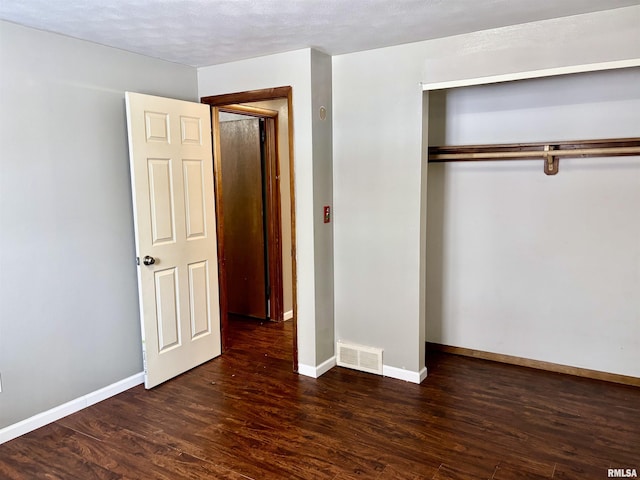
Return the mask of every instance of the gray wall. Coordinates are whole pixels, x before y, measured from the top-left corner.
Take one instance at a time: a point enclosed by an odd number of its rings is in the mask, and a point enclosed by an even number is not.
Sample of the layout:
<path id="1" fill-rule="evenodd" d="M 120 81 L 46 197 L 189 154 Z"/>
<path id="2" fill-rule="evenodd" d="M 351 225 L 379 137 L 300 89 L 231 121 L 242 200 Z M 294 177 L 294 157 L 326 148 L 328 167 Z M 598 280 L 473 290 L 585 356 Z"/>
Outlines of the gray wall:
<path id="1" fill-rule="evenodd" d="M 140 372 L 142 365 L 124 99 L 125 90 L 191 100 L 197 100 L 197 70 L 0 21 L 0 235 L 0 372 L 3 378 L 0 399 L 0 424 L 1 428 Z"/>

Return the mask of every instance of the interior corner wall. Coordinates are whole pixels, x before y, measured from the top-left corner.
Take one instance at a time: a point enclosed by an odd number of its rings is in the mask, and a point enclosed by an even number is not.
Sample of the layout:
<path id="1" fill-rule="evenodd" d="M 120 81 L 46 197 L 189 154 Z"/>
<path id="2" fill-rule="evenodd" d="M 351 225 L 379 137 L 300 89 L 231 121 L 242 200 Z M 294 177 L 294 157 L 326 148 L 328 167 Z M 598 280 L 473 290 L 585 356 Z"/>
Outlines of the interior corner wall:
<path id="1" fill-rule="evenodd" d="M 334 193 L 336 220 L 334 227 L 335 313 L 337 339 L 384 348 L 384 364 L 417 372 L 424 364 L 419 344 L 423 339 L 420 312 L 420 264 L 421 260 L 420 225 L 424 213 L 420 211 L 422 141 L 422 83 L 469 79 L 502 74 L 581 64 L 640 58 L 639 5 L 619 9 L 542 21 L 445 38 L 333 57 Z"/>
<path id="2" fill-rule="evenodd" d="M 312 49 L 311 56 L 312 108 L 313 147 L 313 163 L 314 231 L 315 266 L 316 328 L 316 366 L 331 359 L 335 355 L 334 298 L 333 222 L 324 223 L 323 206 L 333 207 L 332 94 L 332 57 Z M 325 108 L 325 115 L 321 116 L 321 108 Z"/>
<path id="3" fill-rule="evenodd" d="M 610 158 L 561 159 L 557 176 L 544 175 L 542 160 L 462 163 L 436 163 L 429 165 L 427 232 L 427 341 L 636 377 L 640 375 L 640 156 Z M 640 137 L 640 67 L 461 88 L 431 93 L 430 145 L 468 145 Z"/>
<path id="4" fill-rule="evenodd" d="M 421 47 L 413 44 L 333 57 L 334 193 L 335 215 L 334 235 L 335 303 L 336 339 L 383 349 L 383 362 L 385 366 L 416 374 L 425 366 L 419 348 L 420 326 L 420 201 L 421 179 L 422 93 L 420 84 L 422 67 Z"/>
<path id="5" fill-rule="evenodd" d="M 311 60 L 311 48 L 219 65 L 198 68 L 198 88 L 200 97 L 284 86 L 292 86 L 293 111 L 289 112 L 294 121 L 294 170 L 297 280 L 298 362 L 304 367 L 316 368 L 316 313 L 314 223 L 314 215 L 323 215 L 314 205 L 312 99 Z"/>
<path id="6" fill-rule="evenodd" d="M 126 90 L 190 100 L 196 100 L 197 82 L 195 69 L 0 21 L 0 227 L 0 372 L 3 376 L 0 397 L 0 429 L 142 372 L 142 358 L 124 94 Z"/>

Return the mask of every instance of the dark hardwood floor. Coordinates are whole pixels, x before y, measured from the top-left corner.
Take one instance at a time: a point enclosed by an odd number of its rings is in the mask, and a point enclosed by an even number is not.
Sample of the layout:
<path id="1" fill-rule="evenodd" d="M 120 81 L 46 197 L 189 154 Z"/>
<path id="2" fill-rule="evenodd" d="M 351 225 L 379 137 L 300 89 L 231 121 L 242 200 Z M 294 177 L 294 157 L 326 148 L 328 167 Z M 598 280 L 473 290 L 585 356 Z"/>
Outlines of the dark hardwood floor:
<path id="1" fill-rule="evenodd" d="M 140 386 L 0 446 L 0 478 L 7 479 L 293 479 L 438 479 L 514 479 L 606 479 L 608 468 L 636 468 L 640 473 L 640 389 L 440 353 L 428 356 L 429 376 L 421 386 L 336 367 L 317 380 L 291 373 L 291 323 L 234 322 L 232 348 L 223 356 L 147 392 Z"/>

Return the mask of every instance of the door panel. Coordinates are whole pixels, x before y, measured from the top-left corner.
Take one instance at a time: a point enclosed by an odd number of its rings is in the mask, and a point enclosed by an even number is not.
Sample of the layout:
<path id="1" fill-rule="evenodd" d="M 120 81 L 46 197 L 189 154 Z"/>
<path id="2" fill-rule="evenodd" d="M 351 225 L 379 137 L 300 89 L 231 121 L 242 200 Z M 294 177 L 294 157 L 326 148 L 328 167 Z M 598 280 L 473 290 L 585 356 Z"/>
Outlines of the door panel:
<path id="1" fill-rule="evenodd" d="M 174 216 L 173 191 L 171 183 L 172 176 L 170 159 L 152 159 L 147 159 L 149 179 L 148 181 L 149 187 L 149 200 L 151 207 L 151 218 L 152 237 L 153 245 L 175 241 L 173 221 Z"/>
<path id="2" fill-rule="evenodd" d="M 204 175 L 202 161 L 198 160 L 183 160 L 183 172 L 185 199 L 186 225 L 187 230 L 186 234 L 188 239 L 194 239 L 206 236 L 204 214 L 206 210 L 204 203 Z"/>
<path id="3" fill-rule="evenodd" d="M 155 286 L 156 308 L 158 328 L 158 340 L 159 352 L 162 352 L 172 347 L 179 345 L 180 326 L 179 324 L 180 318 L 177 310 L 178 298 L 176 272 L 175 268 L 155 272 Z"/>
<path id="4" fill-rule="evenodd" d="M 139 258 L 138 277 L 142 327 L 145 386 L 150 388 L 221 354 L 214 192 L 209 106 L 127 92 L 126 98 L 137 254 Z"/>
<path id="5" fill-rule="evenodd" d="M 254 118 L 246 120 L 220 122 L 220 145 L 222 169 L 222 198 L 224 206 L 224 246 L 227 283 L 228 311 L 235 314 L 255 317 L 263 319 L 267 317 L 264 223 L 263 176 L 259 120 Z"/>
<path id="6" fill-rule="evenodd" d="M 209 294 L 209 261 L 203 261 L 189 265 L 189 284 L 190 304 L 191 338 L 194 339 L 199 336 L 211 333 L 210 301 Z"/>

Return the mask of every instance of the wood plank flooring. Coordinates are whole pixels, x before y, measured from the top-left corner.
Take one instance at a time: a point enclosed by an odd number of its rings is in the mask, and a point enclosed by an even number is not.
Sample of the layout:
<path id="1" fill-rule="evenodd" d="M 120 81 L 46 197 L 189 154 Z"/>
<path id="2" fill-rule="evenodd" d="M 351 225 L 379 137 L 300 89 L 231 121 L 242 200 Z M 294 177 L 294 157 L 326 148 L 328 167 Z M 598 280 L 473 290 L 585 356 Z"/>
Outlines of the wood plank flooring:
<path id="1" fill-rule="evenodd" d="M 0 446 L 0 478 L 5 479 L 305 479 L 450 480 L 605 479 L 609 468 L 636 468 L 640 473 L 640 389 L 435 352 L 428 356 L 429 376 L 421 386 L 336 367 L 317 380 L 291 373 L 291 322 L 281 324 L 234 321 L 231 349 L 223 356 L 147 392 L 140 386 Z"/>

